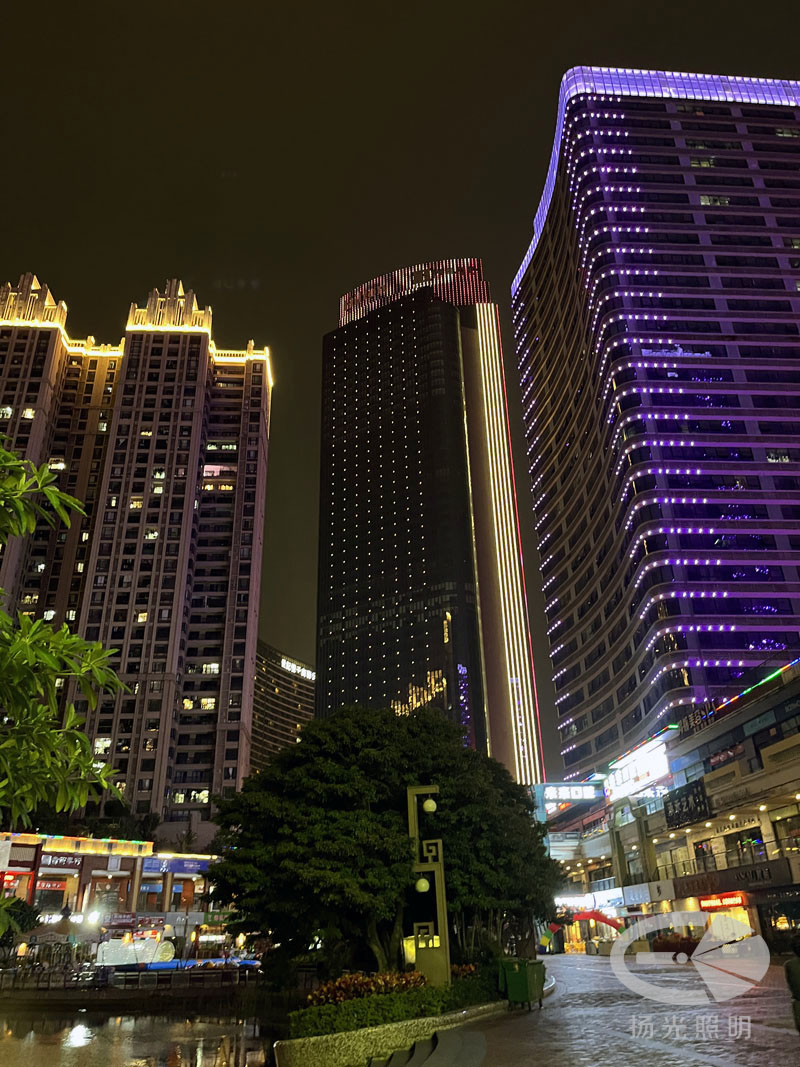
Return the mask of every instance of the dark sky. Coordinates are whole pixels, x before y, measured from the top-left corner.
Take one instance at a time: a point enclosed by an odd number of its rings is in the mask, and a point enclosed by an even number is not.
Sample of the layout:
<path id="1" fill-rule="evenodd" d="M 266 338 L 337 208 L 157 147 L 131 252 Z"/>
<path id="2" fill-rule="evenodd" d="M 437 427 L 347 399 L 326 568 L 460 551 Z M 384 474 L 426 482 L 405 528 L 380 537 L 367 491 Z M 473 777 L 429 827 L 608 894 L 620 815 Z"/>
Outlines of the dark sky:
<path id="1" fill-rule="evenodd" d="M 505 317 L 506 360 L 517 443 L 519 418 L 508 317 L 509 285 L 526 247 L 550 152 L 559 82 L 564 70 L 579 63 L 800 78 L 800 11 L 796 2 L 550 3 L 532 0 L 325 3 L 213 2 L 78 3 L 14 5 L 3 16 L 0 188 L 0 283 L 31 269 L 70 307 L 69 332 L 112 342 L 121 336 L 130 301 L 143 303 L 149 289 L 176 274 L 213 308 L 217 344 L 239 347 L 250 337 L 272 348 L 275 377 L 269 470 L 261 633 L 282 650 L 313 663 L 314 653 L 321 334 L 336 326 L 338 298 L 344 291 L 378 274 L 426 259 L 479 255 Z M 535 552 L 528 552 L 528 578 L 542 708 L 553 715 Z M 527 483 L 518 442 L 517 468 L 524 541 L 531 544 Z"/>

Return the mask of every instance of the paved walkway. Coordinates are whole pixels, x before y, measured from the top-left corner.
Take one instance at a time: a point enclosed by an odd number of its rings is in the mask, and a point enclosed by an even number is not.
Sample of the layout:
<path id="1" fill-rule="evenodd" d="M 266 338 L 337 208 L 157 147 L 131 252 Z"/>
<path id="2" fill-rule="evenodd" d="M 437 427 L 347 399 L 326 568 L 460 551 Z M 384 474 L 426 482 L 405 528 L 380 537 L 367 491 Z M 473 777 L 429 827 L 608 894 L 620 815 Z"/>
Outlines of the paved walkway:
<path id="1" fill-rule="evenodd" d="M 624 988 L 611 971 L 608 958 L 566 955 L 546 958 L 547 972 L 556 978 L 556 988 L 541 1011 L 516 1013 L 464 1028 L 465 1043 L 486 1049 L 482 1063 L 487 1067 L 709 1067 L 800 1067 L 800 1038 L 791 1019 L 791 1003 L 781 967 L 772 965 L 761 983 L 745 994 L 722 1004 L 705 998 L 705 988 L 692 964 L 647 968 L 640 976 L 665 988 L 676 985 L 697 990 L 697 1006 L 677 1007 L 646 1000 Z"/>

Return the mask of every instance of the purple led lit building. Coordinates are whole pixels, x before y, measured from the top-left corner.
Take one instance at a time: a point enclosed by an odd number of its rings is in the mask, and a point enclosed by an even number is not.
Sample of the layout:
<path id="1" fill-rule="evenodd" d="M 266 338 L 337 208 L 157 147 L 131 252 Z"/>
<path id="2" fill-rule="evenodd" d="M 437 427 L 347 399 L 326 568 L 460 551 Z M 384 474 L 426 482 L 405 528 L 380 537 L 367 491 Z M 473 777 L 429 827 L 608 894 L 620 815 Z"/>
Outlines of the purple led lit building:
<path id="1" fill-rule="evenodd" d="M 529 247 L 512 287 L 515 334 L 562 749 L 567 776 L 583 776 L 673 721 L 703 714 L 703 707 L 741 689 L 742 674 L 771 670 L 796 656 L 800 637 L 800 82 L 575 67 L 563 77 L 552 158 Z"/>

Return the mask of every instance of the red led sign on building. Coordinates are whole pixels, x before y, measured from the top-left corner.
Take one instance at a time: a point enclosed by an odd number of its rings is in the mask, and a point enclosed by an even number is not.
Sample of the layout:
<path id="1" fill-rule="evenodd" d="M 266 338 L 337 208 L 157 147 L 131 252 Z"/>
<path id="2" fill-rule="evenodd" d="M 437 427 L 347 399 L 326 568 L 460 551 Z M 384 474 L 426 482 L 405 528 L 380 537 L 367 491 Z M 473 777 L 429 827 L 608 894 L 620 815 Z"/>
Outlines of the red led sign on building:
<path id="1" fill-rule="evenodd" d="M 747 901 L 745 895 L 739 892 L 732 892 L 699 898 L 699 906 L 701 910 L 710 911 L 747 905 Z"/>

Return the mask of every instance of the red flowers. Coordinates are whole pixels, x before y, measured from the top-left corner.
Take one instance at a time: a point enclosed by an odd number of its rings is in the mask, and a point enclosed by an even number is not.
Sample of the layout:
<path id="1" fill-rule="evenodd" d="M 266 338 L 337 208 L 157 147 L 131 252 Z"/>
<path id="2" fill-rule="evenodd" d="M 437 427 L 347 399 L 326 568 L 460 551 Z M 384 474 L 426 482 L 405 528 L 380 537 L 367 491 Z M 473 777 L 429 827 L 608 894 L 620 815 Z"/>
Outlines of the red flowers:
<path id="1" fill-rule="evenodd" d="M 317 1005 L 329 1003 L 337 1003 L 378 994 L 388 994 L 421 987 L 426 984 L 426 977 L 417 971 L 403 973 L 389 972 L 369 976 L 362 973 L 347 974 L 323 984 L 307 997 L 309 1005 Z"/>

